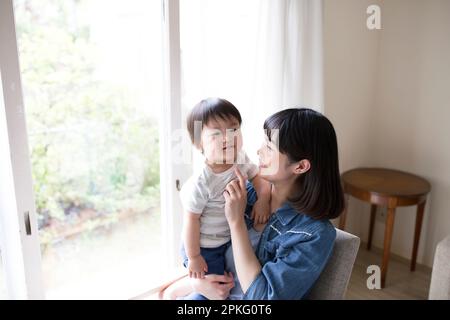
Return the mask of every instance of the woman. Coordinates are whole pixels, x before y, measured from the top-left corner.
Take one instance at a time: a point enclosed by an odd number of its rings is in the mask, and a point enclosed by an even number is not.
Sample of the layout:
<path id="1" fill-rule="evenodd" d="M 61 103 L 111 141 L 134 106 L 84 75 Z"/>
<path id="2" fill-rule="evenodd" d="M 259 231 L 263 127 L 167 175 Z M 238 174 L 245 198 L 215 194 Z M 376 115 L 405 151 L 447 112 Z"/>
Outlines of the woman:
<path id="1" fill-rule="evenodd" d="M 224 195 L 226 199 L 225 213 L 231 232 L 234 265 L 241 289 L 237 294 L 241 299 L 301 299 L 306 297 L 325 266 L 332 252 L 336 233 L 329 219 L 337 218 L 344 208 L 344 198 L 340 181 L 336 135 L 332 124 L 325 116 L 311 109 L 286 109 L 274 114 L 265 121 L 264 126 L 266 133 L 265 142 L 258 151 L 261 177 L 271 183 L 271 217 L 265 226 L 255 226 L 256 231 L 263 229 L 255 252 L 250 241 L 259 235 L 255 230 L 247 228 L 246 214 L 250 214 L 252 207 L 256 200 L 256 192 L 251 184 L 245 184 L 245 180 L 240 172 L 236 172 L 238 178 L 227 185 Z M 226 273 L 225 275 L 209 275 L 202 279 L 192 279 L 194 290 L 211 299 L 226 299 L 234 285 L 233 274 Z"/>

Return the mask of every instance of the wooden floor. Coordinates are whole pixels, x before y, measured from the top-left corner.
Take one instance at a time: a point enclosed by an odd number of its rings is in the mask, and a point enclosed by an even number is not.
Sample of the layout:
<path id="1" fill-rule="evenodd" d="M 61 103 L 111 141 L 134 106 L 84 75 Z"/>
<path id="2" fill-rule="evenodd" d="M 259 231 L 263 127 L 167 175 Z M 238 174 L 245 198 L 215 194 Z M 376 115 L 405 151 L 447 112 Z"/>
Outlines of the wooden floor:
<path id="1" fill-rule="evenodd" d="M 381 266 L 381 262 L 382 258 L 380 249 L 373 247 L 371 251 L 367 251 L 365 243 L 362 243 L 353 270 L 347 292 L 346 299 L 361 300 L 359 299 L 375 300 L 384 299 L 382 300 L 401 299 L 427 299 L 431 276 L 431 268 L 419 265 L 417 265 L 415 272 L 410 272 L 409 267 L 409 260 L 393 255 L 390 258 L 386 281 L 386 288 L 377 290 L 379 289 L 368 290 L 366 283 L 368 278 L 371 274 L 367 274 L 367 267 L 370 265 L 377 265 Z"/>

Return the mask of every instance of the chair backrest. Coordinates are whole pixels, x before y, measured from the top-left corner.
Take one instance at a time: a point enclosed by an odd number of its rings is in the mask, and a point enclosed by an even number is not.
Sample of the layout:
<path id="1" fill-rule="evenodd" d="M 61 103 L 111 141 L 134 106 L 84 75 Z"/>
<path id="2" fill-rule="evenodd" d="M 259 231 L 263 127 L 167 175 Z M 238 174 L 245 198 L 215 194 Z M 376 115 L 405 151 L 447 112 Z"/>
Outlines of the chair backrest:
<path id="1" fill-rule="evenodd" d="M 349 282 L 353 267 L 358 251 L 360 243 L 359 237 L 338 229 L 336 229 L 336 238 L 332 255 L 324 269 L 308 295 L 308 299 L 319 300 L 339 300 L 344 299 L 347 287 Z"/>

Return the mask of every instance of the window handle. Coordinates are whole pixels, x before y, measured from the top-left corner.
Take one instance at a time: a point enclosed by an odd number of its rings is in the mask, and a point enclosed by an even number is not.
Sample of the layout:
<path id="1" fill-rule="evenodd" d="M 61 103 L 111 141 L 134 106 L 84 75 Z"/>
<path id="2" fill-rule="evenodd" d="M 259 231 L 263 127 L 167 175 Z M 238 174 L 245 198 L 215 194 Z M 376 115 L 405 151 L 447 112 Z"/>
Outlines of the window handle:
<path id="1" fill-rule="evenodd" d="M 30 219 L 29 211 L 26 211 L 24 214 L 24 220 L 26 232 L 27 235 L 31 235 L 32 234 L 31 230 L 31 226 Z"/>
<path id="2" fill-rule="evenodd" d="M 180 191 L 181 189 L 180 185 L 180 181 L 178 178 L 176 181 L 176 187 L 177 191 Z"/>

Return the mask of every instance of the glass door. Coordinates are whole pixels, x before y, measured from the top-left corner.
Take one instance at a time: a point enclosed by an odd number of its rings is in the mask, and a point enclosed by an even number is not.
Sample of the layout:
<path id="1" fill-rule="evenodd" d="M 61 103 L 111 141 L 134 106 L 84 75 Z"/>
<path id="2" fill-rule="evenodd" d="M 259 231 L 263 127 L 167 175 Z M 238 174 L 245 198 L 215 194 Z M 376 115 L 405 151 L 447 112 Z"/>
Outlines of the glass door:
<path id="1" fill-rule="evenodd" d="M 33 185 L 41 247 L 43 278 L 47 299 L 127 299 L 146 291 L 158 282 L 166 261 L 161 232 L 159 140 L 160 112 L 163 101 L 162 38 L 162 1 L 126 0 L 14 0 L 14 11 L 31 161 Z"/>

